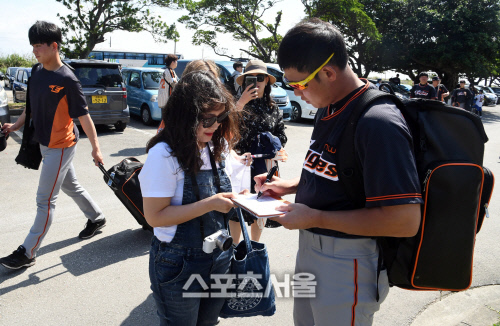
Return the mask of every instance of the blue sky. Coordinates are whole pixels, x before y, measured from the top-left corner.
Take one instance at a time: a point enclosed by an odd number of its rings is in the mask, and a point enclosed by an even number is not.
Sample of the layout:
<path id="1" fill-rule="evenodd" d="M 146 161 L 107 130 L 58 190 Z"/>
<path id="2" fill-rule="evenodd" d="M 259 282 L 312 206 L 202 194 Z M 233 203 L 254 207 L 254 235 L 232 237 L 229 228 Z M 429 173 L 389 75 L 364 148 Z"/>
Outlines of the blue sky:
<path id="1" fill-rule="evenodd" d="M 3 31 L 0 35 L 0 55 L 15 53 L 23 55 L 31 53 L 31 47 L 28 40 L 27 33 L 30 26 L 38 20 L 50 21 L 56 24 L 60 24 L 57 13 L 64 15 L 69 12 L 63 5 L 53 0 L 2 0 L 2 21 Z M 174 49 L 174 41 L 163 44 L 155 43 L 151 35 L 147 32 L 135 33 L 118 31 L 105 35 L 106 42 L 100 44 L 95 48 L 108 49 L 110 37 L 112 48 L 131 51 L 158 52 L 171 53 Z M 279 28 L 279 33 L 283 35 L 294 25 L 304 18 L 304 8 L 300 0 L 283 0 L 270 10 L 264 18 L 270 23 L 274 22 L 275 13 L 279 10 L 283 10 L 282 22 Z M 177 27 L 180 33 L 180 41 L 176 44 L 177 53 L 182 53 L 188 59 L 201 58 L 218 59 L 223 58 L 216 55 L 211 48 L 191 45 L 191 39 L 194 31 L 188 30 L 181 24 L 177 22 Z M 220 34 L 219 39 L 222 44 L 229 44 L 233 45 L 228 51 L 230 55 L 240 56 L 240 48 L 248 49 L 248 44 L 234 41 L 231 36 Z M 155 9 L 155 12 L 171 22 L 175 22 L 186 11 L 162 9 Z M 262 33 L 263 38 L 270 35 Z"/>

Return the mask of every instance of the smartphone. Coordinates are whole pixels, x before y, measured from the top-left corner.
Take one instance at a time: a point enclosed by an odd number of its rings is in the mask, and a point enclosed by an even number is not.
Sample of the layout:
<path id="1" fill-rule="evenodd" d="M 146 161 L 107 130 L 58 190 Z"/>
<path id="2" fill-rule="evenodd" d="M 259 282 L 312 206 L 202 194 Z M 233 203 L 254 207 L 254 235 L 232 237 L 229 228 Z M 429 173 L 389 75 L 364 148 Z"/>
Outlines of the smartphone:
<path id="1" fill-rule="evenodd" d="M 245 84 L 243 89 L 246 89 L 249 85 L 253 84 L 252 88 L 256 88 L 257 78 L 256 76 L 245 76 L 245 80 L 244 84 Z"/>

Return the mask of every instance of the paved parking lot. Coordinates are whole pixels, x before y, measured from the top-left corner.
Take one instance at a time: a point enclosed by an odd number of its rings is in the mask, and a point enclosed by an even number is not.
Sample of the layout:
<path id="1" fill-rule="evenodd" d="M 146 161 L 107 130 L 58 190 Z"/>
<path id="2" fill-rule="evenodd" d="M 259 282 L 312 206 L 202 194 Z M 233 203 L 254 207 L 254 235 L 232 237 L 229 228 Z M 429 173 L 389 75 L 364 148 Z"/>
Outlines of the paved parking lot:
<path id="1" fill-rule="evenodd" d="M 154 302 L 149 288 L 148 267 L 148 254 L 151 234 L 141 229 L 103 181 L 101 173 L 92 163 L 90 143 L 82 136 L 74 162 L 79 180 L 102 208 L 108 221 L 107 226 L 96 236 L 88 241 L 76 238 L 86 221 L 73 201 L 62 193 L 58 199 L 54 221 L 39 252 L 35 266 L 18 271 L 11 271 L 0 267 L 0 325 L 157 325 Z M 7 255 L 22 243 L 31 225 L 36 207 L 35 196 L 39 172 L 25 169 L 15 164 L 14 159 L 19 149 L 20 138 L 15 135 L 8 140 L 8 148 L 0 154 L 0 256 Z M 499 190 L 493 194 L 490 210 L 491 218 L 485 221 L 483 229 L 478 236 L 474 264 L 474 287 L 500 283 L 500 256 L 498 248 L 500 194 Z M 145 127 L 137 119 L 133 119 L 123 133 L 115 132 L 113 128 L 99 127 L 98 134 L 106 167 L 110 166 L 129 156 L 134 156 L 143 162 L 146 158 L 145 143 L 155 134 L 156 126 Z M 439 292 L 419 292 L 393 289 L 375 317 L 375 326 L 410 325 L 412 321 L 440 298 Z M 265 229 L 262 239 L 269 249 L 271 271 L 280 282 L 284 275 L 293 273 L 299 232 L 279 229 Z M 312 122 L 306 121 L 301 123 L 287 123 L 289 162 L 281 165 L 281 173 L 286 179 L 299 175 L 312 129 Z M 490 140 L 486 147 L 485 165 L 500 175 L 499 159 L 500 149 L 500 107 L 486 108 L 484 122 Z M 292 325 L 292 298 L 278 298 L 276 316 L 223 320 L 219 325 Z"/>

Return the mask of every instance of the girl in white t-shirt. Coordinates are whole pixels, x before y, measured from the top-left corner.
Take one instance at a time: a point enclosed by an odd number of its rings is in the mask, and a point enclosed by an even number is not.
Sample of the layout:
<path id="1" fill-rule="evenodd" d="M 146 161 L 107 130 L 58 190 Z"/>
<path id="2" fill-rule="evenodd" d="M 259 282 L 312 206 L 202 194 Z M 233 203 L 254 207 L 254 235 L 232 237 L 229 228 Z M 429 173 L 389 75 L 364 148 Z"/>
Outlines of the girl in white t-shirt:
<path id="1" fill-rule="evenodd" d="M 231 150 L 239 135 L 232 97 L 216 78 L 208 72 L 194 72 L 186 75 L 179 81 L 162 113 L 165 128 L 150 140 L 147 145 L 148 157 L 139 176 L 143 198 L 145 219 L 155 229 L 150 254 L 149 271 L 152 291 L 162 325 L 215 325 L 225 297 L 214 298 L 210 288 L 214 281 L 211 275 L 227 273 L 232 252 L 232 242 L 227 240 L 222 249 L 203 240 L 209 235 L 227 232 L 227 213 L 235 206 L 231 200 L 235 195 L 231 190 L 229 161 L 237 157 L 243 164 L 244 156 L 238 157 Z"/>

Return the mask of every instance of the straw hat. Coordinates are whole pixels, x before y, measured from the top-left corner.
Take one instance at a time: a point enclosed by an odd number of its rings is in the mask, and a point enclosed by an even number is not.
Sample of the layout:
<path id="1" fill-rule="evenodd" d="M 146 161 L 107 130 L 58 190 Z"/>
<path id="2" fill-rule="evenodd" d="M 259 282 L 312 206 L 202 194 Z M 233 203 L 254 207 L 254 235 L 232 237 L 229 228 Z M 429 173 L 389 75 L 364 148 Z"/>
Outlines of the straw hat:
<path id="1" fill-rule="evenodd" d="M 237 77 L 236 82 L 240 85 L 242 85 L 245 77 L 245 75 L 252 74 L 264 74 L 268 76 L 269 76 L 271 84 L 273 84 L 276 82 L 276 78 L 268 73 L 267 71 L 267 67 L 263 61 L 256 59 L 248 61 L 248 62 L 245 68 L 245 72 Z"/>

